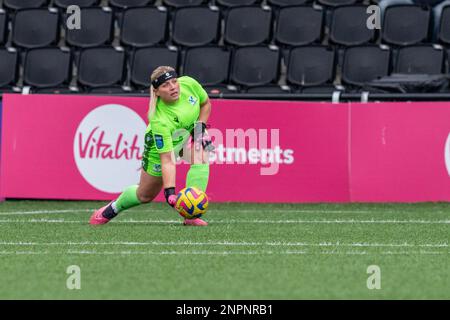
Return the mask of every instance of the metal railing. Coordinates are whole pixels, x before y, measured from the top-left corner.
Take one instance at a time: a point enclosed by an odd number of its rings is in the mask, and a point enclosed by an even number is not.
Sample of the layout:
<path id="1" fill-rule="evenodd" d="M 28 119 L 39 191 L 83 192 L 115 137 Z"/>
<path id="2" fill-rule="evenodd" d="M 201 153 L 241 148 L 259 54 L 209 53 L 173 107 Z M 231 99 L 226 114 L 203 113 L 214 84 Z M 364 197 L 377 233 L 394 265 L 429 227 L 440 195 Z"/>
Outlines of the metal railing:
<path id="1" fill-rule="evenodd" d="M 450 92 L 446 93 L 372 93 L 368 92 L 356 93 L 344 93 L 337 91 L 330 93 L 313 93 L 303 94 L 297 93 L 275 94 L 270 94 L 260 93 L 256 94 L 238 93 L 229 93 L 209 94 L 210 99 L 225 99 L 248 100 L 270 100 L 293 101 L 312 101 L 331 102 L 335 103 L 351 101 L 360 102 L 387 101 L 450 101 Z M 148 94 L 132 93 L 126 94 L 122 93 L 118 94 L 105 94 L 97 93 L 93 94 L 85 93 L 79 93 L 75 95 L 104 96 L 139 97 L 148 97 Z M 0 101 L 4 98 L 0 93 Z"/>

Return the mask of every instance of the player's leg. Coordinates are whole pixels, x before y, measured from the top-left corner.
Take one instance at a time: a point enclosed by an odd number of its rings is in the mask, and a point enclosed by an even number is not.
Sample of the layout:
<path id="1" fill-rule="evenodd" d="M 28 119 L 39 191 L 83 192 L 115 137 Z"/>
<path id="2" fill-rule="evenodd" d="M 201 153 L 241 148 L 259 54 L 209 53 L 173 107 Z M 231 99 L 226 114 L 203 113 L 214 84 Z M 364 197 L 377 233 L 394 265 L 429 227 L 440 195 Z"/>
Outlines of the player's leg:
<path id="1" fill-rule="evenodd" d="M 210 171 L 209 166 L 209 153 L 202 148 L 196 149 L 192 142 L 183 149 L 183 159 L 190 163 L 190 168 L 187 174 L 186 179 L 186 187 L 196 187 L 201 190 L 205 192 L 208 184 Z"/>
<path id="2" fill-rule="evenodd" d="M 187 174 L 186 179 L 186 187 L 196 187 L 202 191 L 206 192 L 207 187 L 209 179 L 209 153 L 202 148 L 196 149 L 193 143 L 186 146 L 183 150 L 183 159 L 190 163 L 190 168 Z M 185 225 L 199 226 L 206 226 L 209 224 L 200 218 L 195 219 L 185 219 L 184 222 Z"/>
<path id="3" fill-rule="evenodd" d="M 149 203 L 158 195 L 162 187 L 162 178 L 159 176 L 152 176 L 141 168 L 141 173 L 139 185 L 128 186 L 124 191 L 116 200 L 111 202 L 107 205 L 98 210 L 92 215 L 90 223 L 93 224 L 105 224 L 115 217 L 121 212 L 144 203 Z"/>
<path id="4" fill-rule="evenodd" d="M 134 207 L 143 203 L 147 203 L 153 200 L 161 190 L 162 186 L 162 180 L 161 165 L 159 155 L 152 146 L 151 141 L 145 145 L 141 172 L 139 185 L 130 186 L 124 190 L 122 194 L 114 201 L 94 212 L 90 220 L 90 224 L 104 224 L 108 222 L 122 211 Z"/>

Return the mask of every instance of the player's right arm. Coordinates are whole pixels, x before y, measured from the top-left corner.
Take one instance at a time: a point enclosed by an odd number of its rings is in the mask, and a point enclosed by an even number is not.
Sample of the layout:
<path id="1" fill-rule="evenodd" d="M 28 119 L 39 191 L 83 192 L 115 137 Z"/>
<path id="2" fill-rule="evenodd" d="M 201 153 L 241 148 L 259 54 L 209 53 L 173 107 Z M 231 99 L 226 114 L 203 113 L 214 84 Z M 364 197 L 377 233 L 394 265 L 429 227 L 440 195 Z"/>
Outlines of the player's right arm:
<path id="1" fill-rule="evenodd" d="M 169 205 L 174 206 L 176 197 L 175 189 L 176 171 L 176 165 L 174 161 L 173 151 L 161 153 L 160 154 L 161 165 L 164 193 L 166 200 Z"/>
<path id="2" fill-rule="evenodd" d="M 176 169 L 175 158 L 173 155 L 173 144 L 171 132 L 168 124 L 158 119 L 154 119 L 151 123 L 151 126 L 156 149 L 160 157 L 162 178 L 163 182 L 164 193 L 166 200 L 169 205 L 174 206 L 175 202 L 175 183 Z"/>

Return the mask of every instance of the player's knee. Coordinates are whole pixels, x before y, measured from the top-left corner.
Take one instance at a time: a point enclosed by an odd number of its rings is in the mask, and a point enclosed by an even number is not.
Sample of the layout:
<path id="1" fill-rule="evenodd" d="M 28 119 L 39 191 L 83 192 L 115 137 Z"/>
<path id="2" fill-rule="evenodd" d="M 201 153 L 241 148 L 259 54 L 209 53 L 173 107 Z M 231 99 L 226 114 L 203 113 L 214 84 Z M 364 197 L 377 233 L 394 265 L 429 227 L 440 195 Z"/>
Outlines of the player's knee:
<path id="1" fill-rule="evenodd" d="M 151 196 L 151 195 L 141 192 L 138 191 L 137 194 L 138 200 L 139 198 L 140 203 L 148 203 L 152 201 L 154 197 Z"/>
<path id="2" fill-rule="evenodd" d="M 209 164 L 209 152 L 205 151 L 201 151 L 203 152 L 195 152 L 194 155 L 193 164 Z"/>

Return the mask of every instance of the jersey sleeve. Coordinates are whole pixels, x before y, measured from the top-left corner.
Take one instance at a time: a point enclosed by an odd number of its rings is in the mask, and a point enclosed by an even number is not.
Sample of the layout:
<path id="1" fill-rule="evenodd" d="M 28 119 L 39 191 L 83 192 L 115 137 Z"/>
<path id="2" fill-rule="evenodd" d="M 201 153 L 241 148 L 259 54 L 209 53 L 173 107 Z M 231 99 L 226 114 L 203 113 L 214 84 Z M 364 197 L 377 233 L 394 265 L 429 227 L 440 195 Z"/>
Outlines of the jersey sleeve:
<path id="1" fill-rule="evenodd" d="M 189 81 L 192 89 L 199 98 L 200 105 L 204 104 L 207 100 L 208 99 L 208 95 L 207 93 L 199 82 L 193 78 L 189 77 Z"/>
<path id="2" fill-rule="evenodd" d="M 169 152 L 173 150 L 173 145 L 172 136 L 170 130 L 167 125 L 159 121 L 153 121 L 152 120 L 151 125 L 152 134 L 156 149 L 158 153 L 162 153 Z"/>

